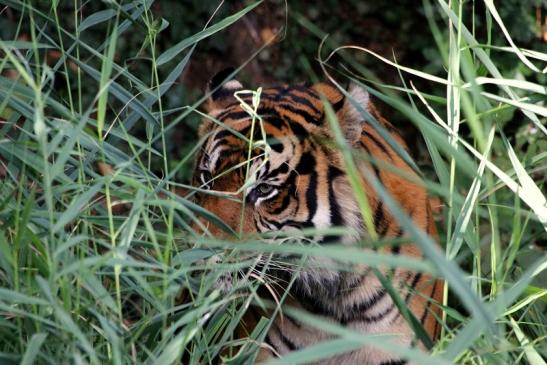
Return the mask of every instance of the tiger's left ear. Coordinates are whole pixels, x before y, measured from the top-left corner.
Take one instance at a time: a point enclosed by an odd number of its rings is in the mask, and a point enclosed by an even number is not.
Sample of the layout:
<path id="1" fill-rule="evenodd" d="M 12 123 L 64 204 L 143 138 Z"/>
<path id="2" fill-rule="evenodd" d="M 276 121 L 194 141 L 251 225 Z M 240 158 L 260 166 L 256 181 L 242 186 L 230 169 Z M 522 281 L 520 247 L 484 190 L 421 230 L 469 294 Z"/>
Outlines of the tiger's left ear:
<path id="1" fill-rule="evenodd" d="M 363 116 L 356 105 L 366 111 L 371 112 L 370 103 L 370 97 L 368 92 L 363 88 L 357 84 L 351 83 L 348 89 L 348 92 L 351 98 L 346 97 L 342 108 L 337 114 L 338 119 L 347 140 L 350 143 L 360 140 L 361 135 L 365 121 L 365 116 Z"/>
<path id="2" fill-rule="evenodd" d="M 369 93 L 363 88 L 352 82 L 348 89 L 348 93 L 354 101 L 347 97 L 335 87 L 328 84 L 321 83 L 313 86 L 315 90 L 326 97 L 332 105 L 335 112 L 341 128 L 348 142 L 351 143 L 359 141 L 365 119 L 355 105 L 356 104 L 365 110 L 370 112 L 370 100 Z"/>
<path id="3" fill-rule="evenodd" d="M 216 109 L 223 109 L 228 105 L 236 101 L 234 94 L 235 92 L 243 89 L 242 83 L 234 79 L 230 79 L 230 75 L 234 73 L 235 69 L 233 68 L 227 68 L 215 74 L 209 82 L 207 90 L 210 95 L 206 108 L 208 112 L 210 112 Z"/>
<path id="4" fill-rule="evenodd" d="M 230 75 L 234 73 L 235 69 L 233 68 L 227 68 L 215 74 L 209 82 L 207 88 L 207 92 L 210 96 L 205 105 L 205 109 L 207 113 L 214 117 L 229 105 L 236 102 L 234 95 L 235 92 L 244 88 L 239 81 L 230 78 Z M 198 131 L 198 135 L 201 137 L 213 129 L 214 123 L 208 119 L 204 119 L 201 124 Z"/>

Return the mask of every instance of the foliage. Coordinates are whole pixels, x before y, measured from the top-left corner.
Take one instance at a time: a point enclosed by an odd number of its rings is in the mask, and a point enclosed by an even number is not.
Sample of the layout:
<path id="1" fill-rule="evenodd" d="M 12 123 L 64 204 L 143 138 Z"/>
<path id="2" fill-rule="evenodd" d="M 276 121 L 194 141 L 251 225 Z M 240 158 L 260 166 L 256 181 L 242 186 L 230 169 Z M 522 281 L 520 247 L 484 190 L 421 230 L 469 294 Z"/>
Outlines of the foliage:
<path id="1" fill-rule="evenodd" d="M 256 301 L 257 282 L 243 284 L 244 290 L 221 294 L 214 284 L 222 273 L 241 269 L 254 254 L 271 252 L 334 257 L 344 266 L 358 262 L 373 265 L 404 265 L 441 276 L 448 282 L 444 300 L 443 334 L 431 355 L 415 350 L 392 348 L 418 363 L 506 364 L 515 363 L 545 364 L 546 349 L 545 292 L 547 205 L 544 192 L 546 159 L 546 44 L 537 39 L 536 10 L 547 11 L 540 1 L 468 2 L 425 1 L 414 8 L 401 3 L 321 1 L 316 5 L 250 2 L 241 6 L 203 2 L 152 1 L 94 2 L 0 0 L 0 55 L 0 361 L 7 363 L 173 363 L 210 364 L 228 344 L 244 344 L 240 352 L 222 355 L 227 363 L 250 363 L 270 321 L 264 319 L 247 339 L 234 339 L 233 331 L 248 304 Z M 188 182 L 194 152 L 200 146 L 194 131 L 202 115 L 196 110 L 206 97 L 198 89 L 207 82 L 200 77 L 229 59 L 245 70 L 249 79 L 290 81 L 323 78 L 322 67 L 338 79 L 363 83 L 402 128 L 412 124 L 425 141 L 417 147 L 419 166 L 424 168 L 428 190 L 441 202 L 438 223 L 443 256 L 430 239 L 414 227 L 385 192 L 383 199 L 429 259 L 421 261 L 381 254 L 367 255 L 355 248 L 269 245 L 258 239 L 237 243 L 199 236 L 189 226 L 200 217 L 222 226 L 221 222 L 193 203 Z M 302 313 L 287 313 L 338 336 L 324 345 L 320 357 L 365 344 L 385 347 L 387 343 Z M 286 26 L 274 45 L 234 54 L 243 23 L 267 36 Z M 305 363 L 319 355 L 312 350 L 303 350 L 280 362 Z M 213 254 L 225 252 L 232 259 L 221 265 L 208 265 Z M 260 23 L 266 7 L 281 24 Z M 346 43 L 368 46 L 337 49 Z M 346 158 L 364 158 L 351 152 Z"/>

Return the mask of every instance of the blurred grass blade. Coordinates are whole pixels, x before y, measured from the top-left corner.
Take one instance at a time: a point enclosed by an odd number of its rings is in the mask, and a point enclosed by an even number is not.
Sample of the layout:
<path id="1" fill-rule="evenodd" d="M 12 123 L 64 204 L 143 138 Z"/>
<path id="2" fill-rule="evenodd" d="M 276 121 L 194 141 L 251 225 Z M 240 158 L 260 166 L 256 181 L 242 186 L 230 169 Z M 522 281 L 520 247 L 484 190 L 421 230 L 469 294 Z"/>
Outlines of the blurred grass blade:
<path id="1" fill-rule="evenodd" d="M 530 341 L 522 331 L 515 320 L 512 318 L 510 318 L 510 323 L 520 343 L 523 348 L 525 355 L 530 365 L 545 365 L 546 363 L 545 361 L 530 342 Z"/>
<path id="2" fill-rule="evenodd" d="M 43 344 L 47 337 L 47 333 L 37 333 L 33 334 L 28 344 L 25 352 L 21 361 L 21 365 L 34 365 L 37 361 L 37 357 Z"/>
<path id="3" fill-rule="evenodd" d="M 443 253 L 433 240 L 422 230 L 415 226 L 413 222 L 394 199 L 386 192 L 384 188 L 373 174 L 369 173 L 367 176 L 368 180 L 399 223 L 421 250 L 423 253 L 442 275 L 459 297 L 462 302 L 466 307 L 475 317 L 480 319 L 482 326 L 494 329 L 493 324 L 493 318 L 489 312 L 485 308 L 484 304 L 470 288 L 465 275 L 461 269 L 452 261 L 447 260 Z"/>
<path id="4" fill-rule="evenodd" d="M 541 72 L 535 65 L 530 62 L 514 43 L 501 18 L 495 7 L 493 0 L 484 0 L 485 5 L 487 6 L 488 10 L 496 21 L 497 22 L 505 37 L 514 52 L 522 62 L 534 72 Z"/>
<path id="5" fill-rule="evenodd" d="M 492 127 L 489 134 L 487 144 L 483 155 L 483 159 L 480 163 L 478 168 L 477 175 L 473 181 L 461 210 L 458 215 L 452 238 L 452 243 L 447 246 L 452 249 L 447 254 L 448 259 L 454 259 L 459 252 L 463 239 L 463 237 L 467 229 L 480 192 L 481 180 L 484 173 L 486 159 L 490 152 L 495 133 L 495 128 Z"/>
<path id="6" fill-rule="evenodd" d="M 67 208 L 64 213 L 60 216 L 55 224 L 52 228 L 52 232 L 56 233 L 72 220 L 79 215 L 82 210 L 95 196 L 100 190 L 103 186 L 103 181 L 99 181 L 83 193 L 73 200 L 71 204 Z"/>
<path id="7" fill-rule="evenodd" d="M 415 348 L 408 347 L 396 343 L 398 335 L 394 334 L 365 334 L 355 329 L 338 324 L 294 307 L 284 306 L 284 313 L 294 318 L 303 323 L 338 337 L 338 347 L 342 350 L 365 346 L 371 346 L 387 352 L 394 357 L 400 357 L 417 364 L 426 365 L 448 365 L 449 363 L 439 356 L 433 356 Z M 266 362 L 265 365 L 277 365 L 291 363 L 304 364 L 319 359 L 318 355 L 321 354 L 322 358 L 329 358 L 329 352 L 320 351 L 321 342 L 320 344 L 292 353 L 282 358 Z M 332 345 L 328 345 L 332 340 L 327 340 L 326 344 L 332 352 Z M 315 351 L 308 351 L 311 347 Z"/>
<path id="8" fill-rule="evenodd" d="M 544 227 L 547 232 L 547 199 L 528 174 L 518 159 L 511 145 L 503 133 L 500 135 L 508 153 L 511 162 L 516 173 L 518 179 L 522 187 L 522 191 L 519 191 L 519 194 L 523 200 L 534 204 L 530 206 L 544 226 Z"/>
<path id="9" fill-rule="evenodd" d="M 345 339 L 334 339 L 323 341 L 316 345 L 308 346 L 303 349 L 292 352 L 278 359 L 273 359 L 262 363 L 265 365 L 310 364 L 320 360 L 324 360 L 336 355 L 347 353 L 363 347 L 362 343 L 358 341 L 356 342 Z"/>
<path id="10" fill-rule="evenodd" d="M 460 27 L 462 34 L 466 41 L 478 58 L 491 74 L 494 78 L 503 79 L 503 76 L 485 51 L 481 48 L 479 43 L 465 25 L 461 23 L 458 16 L 454 13 L 445 0 L 437 0 L 441 7 L 447 15 L 452 23 L 457 27 Z M 540 130 L 547 136 L 547 128 L 545 128 L 535 115 L 526 110 L 525 109 L 524 113 L 536 126 Z M 501 85 L 503 90 L 514 100 L 518 99 L 518 97 L 507 85 Z"/>
<path id="11" fill-rule="evenodd" d="M 112 71 L 112 64 L 114 63 L 114 59 L 118 35 L 116 25 L 110 37 L 109 45 L 105 56 L 102 61 L 101 76 L 100 75 L 99 91 L 97 105 L 97 133 L 101 142 L 103 138 L 103 131 L 105 123 L 106 109 L 109 94 L 108 91 L 110 83 L 110 78 Z M 117 19 L 116 24 L 117 26 Z"/>
<path id="12" fill-rule="evenodd" d="M 514 302 L 530 283 L 533 279 L 543 273 L 547 268 L 547 254 L 543 254 L 540 258 L 535 261 L 521 276 L 518 281 L 502 293 L 492 302 L 484 304 L 491 316 L 497 319 L 510 304 Z M 464 326 L 450 342 L 445 348 L 444 355 L 449 359 L 456 360 L 462 352 L 466 351 L 484 331 L 484 326 L 483 319 L 479 317 L 474 317 Z"/>
<path id="13" fill-rule="evenodd" d="M 531 82 L 523 80 L 511 79 L 499 79 L 484 77 L 478 77 L 473 80 L 477 85 L 485 85 L 489 84 L 496 85 L 501 85 L 518 88 L 524 90 L 540 94 L 547 95 L 547 86 L 543 86 L 536 83 Z M 470 87 L 472 84 L 466 84 L 465 87 Z"/>
<path id="14" fill-rule="evenodd" d="M 520 110 L 527 111 L 537 114 L 543 117 L 547 117 L 547 107 L 542 107 L 544 106 L 524 102 L 529 98 L 517 100 L 513 100 L 502 97 L 486 92 L 482 92 L 481 94 L 488 98 L 493 100 L 511 105 L 520 109 Z"/>

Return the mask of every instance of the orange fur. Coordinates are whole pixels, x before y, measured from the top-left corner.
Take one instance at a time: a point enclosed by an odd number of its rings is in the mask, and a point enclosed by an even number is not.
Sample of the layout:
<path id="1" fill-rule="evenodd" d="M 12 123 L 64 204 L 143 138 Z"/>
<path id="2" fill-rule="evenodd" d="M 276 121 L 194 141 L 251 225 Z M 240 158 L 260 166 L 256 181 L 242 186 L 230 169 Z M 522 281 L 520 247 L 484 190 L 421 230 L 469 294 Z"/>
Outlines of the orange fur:
<path id="1" fill-rule="evenodd" d="M 375 174 L 385 188 L 419 227 L 436 239 L 436 232 L 426 190 L 415 173 L 340 91 L 328 84 L 321 83 L 310 87 L 300 86 L 263 89 L 259 110 L 267 136 L 274 142 L 267 168 L 252 163 L 249 171 L 229 168 L 247 161 L 248 143 L 226 130 L 233 129 L 250 138 L 251 119 L 228 91 L 221 92 L 208 103 L 209 112 L 225 124 L 224 128 L 206 120 L 200 130 L 208 136 L 199 158 L 193 183 L 220 191 L 235 192 L 244 184 L 247 172 L 255 173 L 258 181 L 246 193 L 240 192 L 235 201 L 201 193 L 197 200 L 203 207 L 215 214 L 236 231 L 241 228 L 244 233 L 251 233 L 292 228 L 343 226 L 359 231 L 359 238 L 347 234 L 336 238 L 337 242 L 349 245 L 357 239 L 368 236 L 346 175 L 343 157 L 332 143 L 333 137 L 325 118 L 321 94 L 332 104 L 348 142 L 353 148 L 370 158 L 357 161 L 371 209 L 374 213 L 376 233 L 383 237 L 404 237 L 404 231 L 385 207 L 367 179 L 367 174 Z M 390 308 L 393 304 L 373 274 L 343 274 L 317 269 L 303 274 L 300 285 L 293 293 L 295 305 L 307 309 L 320 307 L 321 314 L 368 333 L 401 332 L 405 337 L 401 341 L 401 346 L 409 346 L 413 339 L 409 326 L 399 318 L 398 310 Z M 438 318 L 441 309 L 433 303 L 441 301 L 443 284 L 429 275 L 410 272 L 404 269 L 395 269 L 393 273 L 394 285 L 431 338 L 435 338 L 439 331 Z M 284 353 L 294 345 L 301 348 L 328 338 L 327 334 L 308 334 L 307 328 L 282 323 L 276 320 L 269 334 L 271 343 L 280 353 Z M 368 349 L 326 361 L 321 364 L 347 363 L 382 364 L 392 360 L 391 355 L 381 351 Z M 353 86 L 349 92 L 370 113 L 401 147 L 407 147 L 392 125 L 379 114 L 363 89 Z M 382 251 L 416 257 L 423 256 L 417 246 L 410 242 L 401 245 L 395 250 L 391 247 L 384 247 Z M 386 312 L 386 318 L 379 316 L 377 328 L 367 323 L 382 310 Z M 216 227 L 209 224 L 209 232 L 214 235 L 224 234 Z M 251 155 L 257 160 L 264 159 L 258 147 Z M 259 359 L 273 356 L 271 351 L 262 349 Z M 204 180 L 209 176 L 219 176 L 212 184 Z M 352 309 L 359 305 L 368 308 L 361 313 Z M 245 210 L 243 224 L 240 228 L 241 209 Z M 382 164 L 392 166 L 407 177 L 390 168 L 382 168 Z M 320 237 L 319 242 L 329 243 L 328 237 Z M 387 325 L 388 316 L 393 320 Z"/>

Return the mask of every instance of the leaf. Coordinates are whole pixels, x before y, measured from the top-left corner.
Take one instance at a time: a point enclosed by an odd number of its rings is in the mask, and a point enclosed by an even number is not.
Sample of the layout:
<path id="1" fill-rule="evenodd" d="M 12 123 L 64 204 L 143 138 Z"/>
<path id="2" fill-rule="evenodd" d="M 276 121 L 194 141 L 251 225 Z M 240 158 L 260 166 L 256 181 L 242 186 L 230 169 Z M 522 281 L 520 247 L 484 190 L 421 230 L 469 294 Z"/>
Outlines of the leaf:
<path id="1" fill-rule="evenodd" d="M 498 24 L 502 31 L 505 37 L 511 46 L 512 50 L 525 65 L 535 72 L 541 72 L 536 66 L 531 63 L 515 44 L 512 39 L 503 22 L 497 11 L 495 6 L 493 0 L 483 0 L 489 11 Z"/>
<path id="2" fill-rule="evenodd" d="M 75 217 L 79 215 L 81 211 L 100 190 L 103 185 L 103 181 L 101 180 L 84 192 L 74 199 L 64 212 L 59 218 L 53 227 L 51 232 L 55 233 L 64 228 L 64 226 L 74 219 Z"/>
<path id="3" fill-rule="evenodd" d="M 546 365 L 546 363 L 541 356 L 536 350 L 530 341 L 522 331 L 515 320 L 512 318 L 510 318 L 510 323 L 522 347 L 523 345 L 525 355 L 528 360 L 530 365 Z"/>
<path id="4" fill-rule="evenodd" d="M 39 353 L 41 347 L 43 343 L 47 337 L 47 333 L 37 333 L 33 334 L 28 344 L 22 360 L 20 365 L 32 365 L 36 363 L 36 358 Z"/>
<path id="5" fill-rule="evenodd" d="M 97 24 L 107 21 L 116 16 L 117 12 L 112 9 L 107 9 L 105 10 L 97 11 L 86 18 L 81 22 L 78 28 L 78 32 L 82 32 L 91 27 Z"/>
<path id="6" fill-rule="evenodd" d="M 517 191 L 522 200 L 525 201 L 536 214 L 544 226 L 544 228 L 547 232 L 547 200 L 540 189 L 536 185 L 532 179 L 528 174 L 518 159 L 511 145 L 503 133 L 502 134 L 502 139 L 507 150 L 509 157 L 522 188 Z"/>
<path id="7" fill-rule="evenodd" d="M 97 127 L 99 139 L 103 140 L 103 134 L 104 122 L 108 97 L 108 92 L 110 81 L 110 76 L 112 72 L 112 65 L 114 62 L 114 58 L 118 34 L 117 33 L 117 27 L 114 27 L 114 30 L 110 36 L 109 46 L 105 56 L 102 61 L 101 75 L 100 79 L 97 110 Z"/>

